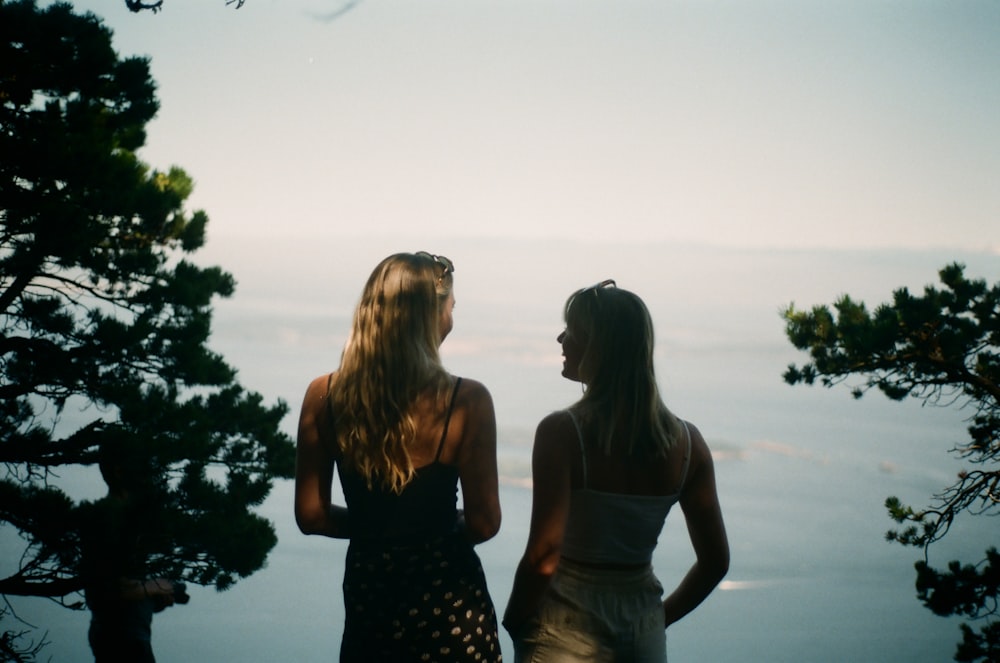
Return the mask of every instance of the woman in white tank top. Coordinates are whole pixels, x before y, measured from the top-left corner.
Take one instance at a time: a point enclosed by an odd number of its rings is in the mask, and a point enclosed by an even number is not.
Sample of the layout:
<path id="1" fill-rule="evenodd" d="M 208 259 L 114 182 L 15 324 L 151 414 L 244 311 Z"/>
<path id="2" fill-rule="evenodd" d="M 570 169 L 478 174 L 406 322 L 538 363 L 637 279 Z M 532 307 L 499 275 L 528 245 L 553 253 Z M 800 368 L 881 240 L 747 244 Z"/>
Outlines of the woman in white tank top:
<path id="1" fill-rule="evenodd" d="M 565 307 L 566 330 L 558 336 L 564 355 L 563 377 L 584 383 L 584 397 L 568 409 L 548 415 L 537 428 L 533 452 L 533 504 L 528 545 L 517 571 L 503 623 L 515 641 L 515 661 L 666 661 L 665 629 L 702 603 L 729 570 L 729 548 L 717 494 L 711 454 L 698 428 L 673 416 L 660 398 L 653 368 L 653 330 L 649 312 L 639 297 L 606 281 L 572 294 Z M 677 502 L 683 511 L 696 560 L 680 584 L 665 597 L 649 562 L 668 511 Z"/>

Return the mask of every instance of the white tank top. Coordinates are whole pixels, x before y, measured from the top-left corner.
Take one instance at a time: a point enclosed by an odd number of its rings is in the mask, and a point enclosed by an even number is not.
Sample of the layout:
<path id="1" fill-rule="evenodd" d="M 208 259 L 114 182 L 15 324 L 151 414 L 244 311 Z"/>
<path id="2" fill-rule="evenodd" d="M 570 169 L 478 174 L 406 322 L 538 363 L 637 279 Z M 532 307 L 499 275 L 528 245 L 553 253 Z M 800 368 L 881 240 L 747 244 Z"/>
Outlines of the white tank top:
<path id="1" fill-rule="evenodd" d="M 587 464 L 581 429 L 573 413 L 567 411 L 577 430 L 583 462 L 583 487 L 572 491 L 569 511 L 561 554 L 572 560 L 594 564 L 617 564 L 638 565 L 650 562 L 666 517 L 673 505 L 678 501 L 686 478 L 691 452 L 691 435 L 684 421 L 687 445 L 680 486 L 675 494 L 664 496 L 632 495 L 598 491 L 587 488 Z"/>

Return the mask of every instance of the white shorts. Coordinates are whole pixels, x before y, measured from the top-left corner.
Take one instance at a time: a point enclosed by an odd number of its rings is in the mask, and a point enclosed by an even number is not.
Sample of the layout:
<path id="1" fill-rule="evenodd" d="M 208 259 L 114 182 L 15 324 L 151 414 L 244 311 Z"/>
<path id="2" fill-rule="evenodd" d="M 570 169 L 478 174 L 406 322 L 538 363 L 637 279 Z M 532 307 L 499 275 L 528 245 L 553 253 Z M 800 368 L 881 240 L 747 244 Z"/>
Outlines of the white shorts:
<path id="1" fill-rule="evenodd" d="M 514 639 L 516 663 L 554 662 L 576 663 L 593 661 L 659 663 L 666 663 L 666 636 L 662 603 L 663 588 L 649 567 L 633 570 L 610 570 L 593 568 L 562 560 L 542 601 L 538 617 L 516 633 Z"/>

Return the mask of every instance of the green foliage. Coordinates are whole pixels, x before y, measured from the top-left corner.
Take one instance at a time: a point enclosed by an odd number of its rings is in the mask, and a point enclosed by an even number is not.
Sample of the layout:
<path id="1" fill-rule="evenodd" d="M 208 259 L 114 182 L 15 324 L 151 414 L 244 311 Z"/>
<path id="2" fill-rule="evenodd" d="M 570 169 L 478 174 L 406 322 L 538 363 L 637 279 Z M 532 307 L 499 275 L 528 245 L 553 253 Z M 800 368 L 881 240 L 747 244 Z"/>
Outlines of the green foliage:
<path id="1" fill-rule="evenodd" d="M 986 551 L 986 559 L 978 565 L 964 565 L 957 561 L 950 561 L 947 572 L 939 572 L 923 561 L 916 562 L 918 597 L 936 614 L 944 616 L 958 615 L 977 620 L 986 617 L 996 617 L 1000 592 L 1000 554 L 995 547 Z M 1000 659 L 1000 620 L 986 620 L 978 632 L 966 623 L 961 625 L 963 640 L 959 645 L 955 657 L 956 661 L 995 661 Z"/>
<path id="2" fill-rule="evenodd" d="M 926 563 L 927 548 L 946 534 L 959 514 L 997 515 L 1000 498 L 1000 284 L 990 286 L 983 280 L 967 280 L 962 265 L 952 264 L 939 271 L 942 287 L 927 286 L 921 295 L 914 295 L 904 288 L 894 292 L 892 303 L 880 305 L 871 314 L 863 304 L 843 295 L 831 308 L 819 305 L 806 312 L 790 306 L 784 311 L 786 334 L 795 347 L 810 354 L 810 363 L 789 366 L 784 375 L 786 382 L 834 386 L 856 376 L 862 380 L 850 388 L 858 399 L 873 387 L 895 401 L 911 397 L 933 404 L 969 409 L 968 441 L 952 449 L 972 465 L 926 509 L 916 510 L 892 496 L 885 502 L 891 518 L 904 527 L 887 533 L 888 540 L 925 549 L 925 560 L 917 564 L 917 597 L 938 615 L 957 615 L 986 623 L 977 633 L 969 624 L 962 625 L 963 639 L 955 658 L 962 661 L 1000 660 L 1000 623 L 998 619 L 1000 560 L 995 549 L 988 550 L 984 560 L 973 566 L 951 561 L 946 571 L 935 570 Z"/>
<path id="3" fill-rule="evenodd" d="M 959 643 L 954 659 L 962 662 L 995 661 L 1000 660 L 1000 621 L 992 621 L 981 627 L 978 633 L 967 624 L 960 624 L 960 629 L 963 635 L 963 641 Z"/>
<path id="4" fill-rule="evenodd" d="M 940 573 L 932 568 L 925 561 L 916 562 L 917 580 L 916 584 L 918 595 L 935 614 L 948 616 L 955 614 L 976 618 L 984 614 L 990 614 L 996 611 L 997 593 L 1000 586 L 1000 555 L 994 547 L 987 551 L 987 558 L 979 565 L 963 565 L 957 561 L 949 562 L 947 573 Z"/>
<path id="5" fill-rule="evenodd" d="M 207 215 L 183 208 L 194 184 L 181 168 L 153 171 L 135 156 L 158 106 L 147 60 L 119 58 L 112 48 L 110 32 L 92 15 L 76 15 L 67 3 L 38 8 L 33 0 L 0 1 L 0 274 L 0 460 L 6 471 L 0 482 L 0 521 L 16 528 L 25 544 L 18 571 L 0 580 L 2 595 L 46 596 L 79 608 L 80 505 L 58 487 L 59 467 L 95 464 L 99 447 L 112 438 L 143 454 L 161 531 L 150 554 L 150 569 L 162 575 L 223 588 L 261 568 L 276 541 L 272 525 L 250 511 L 265 499 L 275 478 L 292 476 L 295 448 L 278 427 L 288 408 L 283 402 L 272 406 L 236 383 L 236 371 L 208 347 L 213 298 L 232 295 L 234 279 L 219 268 L 201 268 L 184 258 L 204 244 Z"/>

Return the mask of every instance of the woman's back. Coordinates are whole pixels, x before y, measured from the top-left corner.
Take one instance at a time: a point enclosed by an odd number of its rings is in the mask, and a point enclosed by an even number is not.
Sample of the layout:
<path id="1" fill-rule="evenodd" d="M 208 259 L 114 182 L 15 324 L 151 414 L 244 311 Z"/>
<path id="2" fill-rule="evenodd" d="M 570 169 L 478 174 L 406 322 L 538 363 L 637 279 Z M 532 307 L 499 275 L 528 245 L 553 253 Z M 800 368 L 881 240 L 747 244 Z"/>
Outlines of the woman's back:
<path id="1" fill-rule="evenodd" d="M 349 467 L 337 466 L 354 524 L 346 561 L 344 587 L 345 603 L 352 612 L 342 641 L 341 660 L 435 660 L 438 655 L 450 660 L 499 660 L 494 608 L 487 592 L 483 571 L 469 539 L 478 540 L 492 536 L 499 524 L 499 505 L 495 496 L 496 484 L 477 475 L 495 473 L 493 436 L 482 437 L 483 424 L 493 420 L 480 414 L 489 393 L 475 381 L 458 379 L 442 409 L 432 395 L 419 399 L 414 416 L 416 431 L 409 450 L 415 473 L 399 493 L 373 480 L 371 487 Z M 463 481 L 465 507 L 473 517 L 475 530 L 466 526 L 457 509 L 457 481 Z"/>
<path id="2" fill-rule="evenodd" d="M 338 465 L 338 471 L 348 508 L 354 516 L 353 540 L 409 542 L 427 541 L 449 533 L 457 526 L 457 487 L 459 472 L 456 466 L 441 462 L 440 457 L 447 439 L 458 390 L 462 381 L 460 377 L 455 383 L 448 400 L 442 404 L 437 403 L 438 398 L 432 396 L 423 400 L 430 401 L 415 418 L 419 456 L 415 465 L 415 473 L 400 492 L 389 489 L 380 482 L 368 480 L 343 463 Z M 428 444 L 435 434 L 439 439 L 432 445 Z M 430 461 L 425 462 L 429 451 L 434 454 Z"/>
<path id="3" fill-rule="evenodd" d="M 448 518 L 455 524 L 457 506 L 456 481 L 461 481 L 463 496 L 463 523 L 466 536 L 476 543 L 489 539 L 497 532 L 500 522 L 495 450 L 496 439 L 492 400 L 486 388 L 479 381 L 457 377 L 443 398 L 432 389 L 419 394 L 410 410 L 415 426 L 414 437 L 405 444 L 415 472 L 414 477 L 397 493 L 382 485 L 377 477 L 364 477 L 336 449 L 337 467 L 349 506 L 358 508 L 354 520 L 360 524 L 363 536 L 370 537 L 377 530 L 391 537 L 394 531 L 414 532 L 423 526 L 438 531 Z M 326 380 L 336 388 L 336 373 Z M 336 419 L 329 410 L 324 418 Z M 379 508 L 393 511 L 376 513 Z"/>
<path id="4" fill-rule="evenodd" d="M 649 564 L 667 515 L 680 496 L 690 459 L 690 436 L 685 434 L 684 439 L 667 456 L 639 457 L 615 452 L 615 443 L 626 444 L 620 440 L 613 440 L 610 456 L 586 440 L 587 436 L 576 417 L 570 411 L 569 416 L 578 435 L 579 461 L 570 495 L 561 554 L 563 558 L 586 564 L 618 566 L 640 566 Z"/>
<path id="5" fill-rule="evenodd" d="M 593 432 L 577 419 L 579 444 L 579 461 L 574 464 L 573 489 L 585 488 L 589 490 L 628 495 L 665 496 L 678 494 L 681 489 L 688 465 L 690 454 L 690 437 L 685 423 L 682 437 L 666 455 L 629 455 L 625 450 L 629 445 L 629 436 L 627 432 L 613 438 L 611 445 L 611 453 L 606 453 L 596 442 Z"/>

